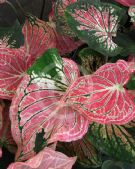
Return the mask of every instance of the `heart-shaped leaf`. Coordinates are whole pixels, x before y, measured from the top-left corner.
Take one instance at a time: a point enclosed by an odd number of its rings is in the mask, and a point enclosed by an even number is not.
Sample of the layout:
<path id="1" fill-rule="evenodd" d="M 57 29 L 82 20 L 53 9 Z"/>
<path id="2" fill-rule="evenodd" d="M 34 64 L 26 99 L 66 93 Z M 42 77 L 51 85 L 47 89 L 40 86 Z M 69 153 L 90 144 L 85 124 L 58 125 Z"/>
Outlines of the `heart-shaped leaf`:
<path id="1" fill-rule="evenodd" d="M 128 124 L 122 126 L 112 125 L 103 125 L 95 123 L 91 124 L 89 130 L 89 138 L 91 142 L 95 145 L 97 149 L 106 154 L 110 156 L 114 159 L 126 162 L 135 163 L 135 140 L 134 136 L 135 122 L 133 121 Z"/>
<path id="2" fill-rule="evenodd" d="M 91 48 L 95 49 L 103 54 L 109 55 L 112 56 L 116 55 L 120 53 L 121 49 L 118 45 L 113 42 L 113 37 L 115 37 L 116 36 L 119 25 L 119 23 L 125 12 L 123 9 L 115 5 L 107 3 L 103 3 L 95 1 L 91 1 L 84 0 L 80 1 L 70 5 L 66 10 L 66 17 L 69 24 L 72 29 L 78 36 L 80 38 L 90 45 Z"/>
<path id="3" fill-rule="evenodd" d="M 130 121 L 135 118 L 135 106 L 133 101 L 131 100 L 127 90 L 124 87 L 125 85 L 128 81 L 130 77 L 130 71 L 128 65 L 125 61 L 121 60 L 120 60 L 116 63 L 109 63 L 102 66 L 92 75 L 91 76 L 89 75 L 78 78 L 70 87 L 65 97 L 67 102 L 73 106 L 83 114 L 90 120 L 99 123 L 106 124 L 124 124 Z"/>
<path id="4" fill-rule="evenodd" d="M 65 154 L 71 157 L 76 156 L 77 156 L 77 162 L 83 166 L 87 168 L 92 167 L 96 168 L 97 167 L 101 166 L 101 161 L 100 156 L 95 148 L 91 143 L 88 138 L 88 135 L 85 135 L 82 139 L 68 143 L 60 142 L 58 142 L 57 147 L 57 149 L 61 151 Z"/>
<path id="5" fill-rule="evenodd" d="M 9 169 L 40 169 L 71 169 L 76 160 L 76 157 L 72 157 L 70 158 L 63 154 L 59 152 L 53 150 L 49 148 L 46 148 L 38 154 L 32 158 L 25 162 L 16 162 L 10 165 L 8 168 Z"/>
<path id="6" fill-rule="evenodd" d="M 18 151 L 16 155 L 16 159 L 21 160 L 25 160 L 33 156 L 39 150 L 43 148 L 46 144 L 57 141 L 70 141 L 80 139 L 87 131 L 89 123 L 87 119 L 83 117 L 80 113 L 65 102 L 63 100 L 64 95 L 70 83 L 78 78 L 78 69 L 76 65 L 73 61 L 66 59 L 61 60 L 56 49 L 49 49 L 27 72 L 31 75 L 25 77 L 19 87 L 16 95 L 13 99 L 11 109 L 12 134 L 18 146 Z M 40 140 L 40 147 L 37 147 L 36 145 L 37 140 Z"/>

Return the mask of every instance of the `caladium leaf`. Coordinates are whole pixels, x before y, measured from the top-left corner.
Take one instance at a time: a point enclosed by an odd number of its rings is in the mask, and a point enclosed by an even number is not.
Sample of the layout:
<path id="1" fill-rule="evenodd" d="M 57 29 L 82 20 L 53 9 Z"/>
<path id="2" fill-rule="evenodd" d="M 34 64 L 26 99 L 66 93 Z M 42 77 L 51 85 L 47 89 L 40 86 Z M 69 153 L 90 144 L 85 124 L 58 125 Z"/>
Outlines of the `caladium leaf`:
<path id="1" fill-rule="evenodd" d="M 82 49 L 79 53 L 79 57 L 77 57 L 77 61 L 79 62 L 81 70 L 81 73 L 84 75 L 88 75 L 93 73 L 100 67 L 104 64 L 105 64 L 105 57 L 99 53 L 94 51 L 95 50 L 91 50 L 90 48 L 86 48 Z"/>
<path id="2" fill-rule="evenodd" d="M 29 63 L 26 61 L 28 56 L 30 55 L 26 55 L 26 52 L 24 47 L 22 47 L 18 49 L 5 48 L 1 48 L 0 51 L 0 98 L 7 99 L 12 99 L 16 91 L 17 87 L 21 81 L 26 71 L 30 65 L 30 60 Z"/>
<path id="3" fill-rule="evenodd" d="M 17 148 L 15 143 L 12 137 L 11 130 L 11 123 L 9 117 L 9 112 L 10 102 L 1 100 L 0 103 L 0 123 L 1 121 L 0 130 L 0 147 L 4 147 L 3 146 L 7 148 L 11 153 L 15 153 Z"/>
<path id="4" fill-rule="evenodd" d="M 12 27 L 0 27 L 0 48 L 5 48 L 3 47 L 12 48 L 18 48 L 22 45 L 24 44 L 24 38 L 22 32 L 22 28 L 18 22 L 16 21 Z"/>
<path id="5" fill-rule="evenodd" d="M 7 168 L 10 169 L 25 169 L 23 168 L 28 169 L 71 169 L 74 164 L 76 160 L 76 157 L 70 157 L 70 158 L 63 154 L 59 152 L 53 150 L 49 148 L 46 148 L 38 154 L 32 158 L 25 162 L 16 162 L 12 164 Z"/>
<path id="6" fill-rule="evenodd" d="M 49 25 L 45 22 L 41 20 L 34 16 L 30 15 L 28 15 L 28 16 L 23 27 L 23 31 L 25 42 L 25 46 L 27 53 L 29 53 L 34 61 L 35 61 L 36 58 L 40 56 L 48 49 L 56 46 L 55 43 L 55 39 L 53 29 L 51 29 Z"/>
<path id="7" fill-rule="evenodd" d="M 66 17 L 69 24 L 72 29 L 78 36 L 80 38 L 90 45 L 90 47 L 104 54 L 112 56 L 116 55 L 120 53 L 121 49 L 118 45 L 113 42 L 113 37 L 115 37 L 116 36 L 119 25 L 119 23 L 125 12 L 123 9 L 115 5 L 107 3 L 103 3 L 94 1 L 81 0 L 83 1 L 80 1 L 70 5 L 66 10 Z"/>
<path id="8" fill-rule="evenodd" d="M 117 2 L 125 6 L 131 6 L 135 5 L 135 1 L 133 0 L 114 0 Z"/>
<path id="9" fill-rule="evenodd" d="M 65 17 L 65 13 L 66 7 L 73 3 L 77 2 L 79 0 L 58 0 L 54 3 L 53 8 L 54 8 L 54 12 L 53 16 L 54 14 L 56 15 L 52 17 L 55 17 L 56 23 L 56 30 L 61 34 L 63 34 L 67 36 L 67 35 L 71 37 L 76 37 L 75 33 L 72 31 L 67 22 Z"/>
<path id="10" fill-rule="evenodd" d="M 87 119 L 83 117 L 80 113 L 72 108 L 72 107 L 62 100 L 64 96 L 63 96 L 69 84 L 78 78 L 78 69 L 76 65 L 73 61 L 66 59 L 61 60 L 61 58 L 59 57 L 56 49 L 49 49 L 42 57 L 38 59 L 36 63 L 27 71 L 31 76 L 26 76 L 18 88 L 16 96 L 13 98 L 11 110 L 12 134 L 18 146 L 18 151 L 16 155 L 16 160 L 24 160 L 28 159 L 34 155 L 40 150 L 49 143 L 57 141 L 70 141 L 80 139 L 87 131 L 89 123 Z M 40 138 L 40 147 L 36 148 L 36 142 Z"/>
<path id="11" fill-rule="evenodd" d="M 27 19 L 23 28 L 23 32 L 25 41 L 25 47 L 28 54 L 29 52 L 30 56 L 29 60 L 34 60 L 35 62 L 35 59 L 43 54 L 47 49 L 56 47 L 59 51 L 61 55 L 64 55 L 65 53 L 69 53 L 75 49 L 83 43 L 79 41 L 76 42 L 72 39 L 66 36 L 62 36 L 56 32 L 55 28 L 55 24 L 53 21 L 47 22 L 42 21 L 37 18 L 33 16 L 29 15 Z"/>
<path id="12" fill-rule="evenodd" d="M 89 138 L 91 142 L 95 145 L 97 149 L 113 158 L 114 159 L 126 162 L 135 163 L 135 140 L 134 136 L 135 122 L 133 121 L 128 124 L 123 125 L 123 126 L 114 125 L 106 124 L 108 125 L 103 125 L 95 123 L 91 124 L 89 130 Z"/>
<path id="13" fill-rule="evenodd" d="M 70 157 L 77 156 L 77 162 L 83 166 L 87 168 L 92 167 L 96 168 L 97 167 L 101 166 L 101 160 L 99 152 L 97 152 L 97 151 L 94 146 L 93 146 L 88 138 L 88 137 L 87 133 L 82 139 L 68 143 L 62 142 L 58 142 L 57 147 L 57 149 L 61 151 L 65 154 Z"/>
<path id="14" fill-rule="evenodd" d="M 78 78 L 70 87 L 65 98 L 68 103 L 73 105 L 76 109 L 81 111 L 86 117 L 92 121 L 103 124 L 124 124 L 130 121 L 134 118 L 135 118 L 135 106 L 132 100 L 131 100 L 127 90 L 124 87 L 128 81 L 130 77 L 130 71 L 128 65 L 125 61 L 121 60 L 120 60 L 116 62 L 118 63 L 109 63 L 102 66 L 92 75 L 91 76 L 89 75 Z"/>

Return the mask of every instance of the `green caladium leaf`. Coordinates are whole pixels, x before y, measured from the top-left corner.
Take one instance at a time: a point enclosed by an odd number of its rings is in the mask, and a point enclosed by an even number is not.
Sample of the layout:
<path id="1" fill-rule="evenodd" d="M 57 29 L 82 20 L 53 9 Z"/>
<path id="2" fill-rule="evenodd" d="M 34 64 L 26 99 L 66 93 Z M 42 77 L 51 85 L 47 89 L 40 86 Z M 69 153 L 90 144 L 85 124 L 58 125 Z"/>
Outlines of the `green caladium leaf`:
<path id="1" fill-rule="evenodd" d="M 100 154 L 91 143 L 89 139 L 88 140 L 88 135 L 86 134 L 82 139 L 75 141 L 67 143 L 65 142 L 60 142 L 57 144 L 57 148 L 58 150 L 63 152 L 65 154 L 70 157 L 77 156 L 77 162 L 83 166 L 87 168 L 92 167 L 96 168 L 101 166 L 101 161 Z"/>
<path id="2" fill-rule="evenodd" d="M 12 27 L 0 27 L 0 47 L 6 47 L 15 48 L 19 48 L 22 44 L 23 46 L 24 41 L 24 38 L 22 32 L 22 28 L 18 22 L 16 21 Z"/>
<path id="3" fill-rule="evenodd" d="M 81 0 L 83 1 L 80 1 L 70 5 L 66 10 L 65 15 L 68 23 L 72 29 L 78 36 L 78 37 L 84 41 L 89 44 L 90 47 L 94 49 L 103 54 L 105 54 L 111 56 L 118 55 L 116 54 L 120 53 L 121 49 L 117 44 L 113 42 L 113 37 L 117 37 L 117 31 L 119 27 L 119 24 L 121 19 L 125 13 L 125 10 L 115 5 L 107 3 L 103 3 L 94 1 Z"/>
<path id="4" fill-rule="evenodd" d="M 122 161 L 135 163 L 135 141 L 134 132 L 133 132 L 135 129 L 135 121 L 133 121 L 123 126 L 111 125 L 103 125 L 95 123 L 91 124 L 89 130 L 89 138 L 91 142 L 95 145 L 97 149 L 113 158 L 113 159 Z"/>
<path id="5" fill-rule="evenodd" d="M 101 54 L 89 48 L 86 48 L 82 49 L 79 53 L 79 57 L 77 59 L 78 63 L 79 61 L 81 71 L 83 75 L 86 75 L 94 73 L 98 68 L 104 64 L 105 64 L 105 57 Z"/>

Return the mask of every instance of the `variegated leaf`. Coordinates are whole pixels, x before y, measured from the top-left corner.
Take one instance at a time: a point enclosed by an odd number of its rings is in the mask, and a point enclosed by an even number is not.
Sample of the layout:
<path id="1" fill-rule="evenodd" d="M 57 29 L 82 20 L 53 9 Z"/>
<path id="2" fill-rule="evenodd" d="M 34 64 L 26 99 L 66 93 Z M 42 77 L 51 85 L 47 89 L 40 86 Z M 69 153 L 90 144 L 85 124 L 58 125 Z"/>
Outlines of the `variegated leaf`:
<path id="1" fill-rule="evenodd" d="M 103 125 L 95 123 L 91 124 L 89 130 L 89 138 L 91 142 L 95 145 L 97 149 L 113 158 L 114 159 L 121 161 L 133 163 L 135 163 L 135 137 L 134 139 L 135 122 L 133 121 L 128 124 L 121 126 L 106 124 L 108 125 Z"/>
<path id="2" fill-rule="evenodd" d="M 19 49 L 1 48 L 0 51 L 0 98 L 7 99 L 12 99 L 16 91 L 17 87 L 21 81 L 26 71 L 30 65 L 30 60 L 28 64 L 28 62 L 26 62 L 27 57 L 29 57 L 29 55 L 26 55 L 26 52 L 24 47 L 22 47 Z"/>
<path id="3" fill-rule="evenodd" d="M 86 48 L 82 49 L 79 53 L 79 58 L 78 56 L 77 61 L 79 61 L 81 70 L 81 73 L 84 75 L 88 75 L 93 73 L 100 67 L 104 64 L 105 64 L 105 57 L 97 52 L 94 52 L 96 51 L 89 49 L 91 48 Z"/>
<path id="4" fill-rule="evenodd" d="M 72 29 L 78 36 L 80 38 L 84 41 L 89 44 L 91 48 L 100 52 L 104 54 L 112 56 L 116 55 L 120 53 L 121 49 L 118 45 L 113 42 L 113 37 L 117 36 L 117 32 L 119 25 L 119 23 L 121 19 L 125 12 L 123 9 L 117 6 L 111 4 L 92 1 L 83 0 L 76 3 L 70 5 L 66 10 L 66 17 L 69 24 Z"/>
<path id="5" fill-rule="evenodd" d="M 78 78 L 71 86 L 68 91 L 66 97 L 65 95 L 65 100 L 70 104 L 80 111 L 89 119 L 92 121 L 103 124 L 124 124 L 130 121 L 134 118 L 135 118 L 135 106 L 133 100 L 131 100 L 129 95 L 128 92 L 124 86 L 125 86 L 128 81 L 130 77 L 130 73 L 128 65 L 125 61 L 121 60 L 120 60 L 116 63 L 109 63 L 102 66 L 92 75 L 91 76 L 89 75 Z"/>
<path id="6" fill-rule="evenodd" d="M 70 141 L 80 139 L 87 131 L 89 122 L 77 111 L 63 101 L 63 96 L 69 84 L 78 78 L 78 70 L 76 65 L 73 61 L 66 59 L 62 61 L 55 49 L 51 49 L 46 52 L 44 56 L 38 59 L 37 61 L 27 72 L 31 75 L 25 77 L 19 87 L 17 93 L 12 102 L 11 111 L 12 133 L 15 140 L 18 146 L 18 151 L 16 155 L 16 160 L 24 160 L 28 159 L 34 155 L 49 143 L 57 141 Z M 40 140 L 40 145 L 38 144 L 38 140 Z"/>
<path id="7" fill-rule="evenodd" d="M 74 164 L 76 160 L 76 157 L 72 157 L 70 158 L 63 154 L 59 152 L 53 150 L 49 148 L 46 148 L 38 154 L 32 158 L 25 162 L 16 162 L 11 164 L 8 168 L 9 169 L 25 169 L 23 168 L 28 169 L 71 169 Z"/>
<path id="8" fill-rule="evenodd" d="M 131 22 L 135 23 L 135 3 L 134 1 L 134 6 L 131 6 L 128 11 L 128 13 L 131 18 Z"/>
<path id="9" fill-rule="evenodd" d="M 101 160 L 100 155 L 95 148 L 91 143 L 88 138 L 88 135 L 85 135 L 82 139 L 68 143 L 60 142 L 58 142 L 57 147 L 57 149 L 70 157 L 77 156 L 77 162 L 83 166 L 89 168 L 89 167 L 93 167 L 95 168 L 101 166 Z"/>
<path id="10" fill-rule="evenodd" d="M 43 54 L 47 49 L 56 47 L 59 51 L 61 55 L 63 55 L 72 51 L 82 44 L 82 42 L 78 41 L 74 41 L 73 39 L 66 36 L 61 36 L 63 35 L 58 34 L 55 28 L 55 24 L 53 21 L 47 22 L 42 21 L 37 18 L 33 16 L 29 15 L 27 19 L 23 28 L 23 32 L 25 40 L 25 46 L 27 53 L 31 54 L 30 55 L 30 58 L 27 59 L 29 60 L 35 61 L 35 59 Z"/>

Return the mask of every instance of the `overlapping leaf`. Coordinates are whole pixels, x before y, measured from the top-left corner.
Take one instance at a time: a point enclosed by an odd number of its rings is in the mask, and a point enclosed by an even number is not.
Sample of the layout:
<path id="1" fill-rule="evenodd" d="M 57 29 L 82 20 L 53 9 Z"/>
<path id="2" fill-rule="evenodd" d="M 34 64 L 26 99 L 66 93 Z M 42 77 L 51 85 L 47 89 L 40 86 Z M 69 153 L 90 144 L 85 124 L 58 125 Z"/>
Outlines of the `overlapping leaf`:
<path id="1" fill-rule="evenodd" d="M 77 156 L 77 162 L 78 162 L 83 166 L 87 168 L 92 167 L 96 168 L 97 167 L 101 166 L 101 161 L 100 156 L 95 148 L 91 143 L 88 138 L 88 135 L 85 135 L 82 139 L 68 143 L 60 142 L 57 144 L 57 149 L 61 151 L 65 154 L 71 157 L 73 156 Z"/>
<path id="2" fill-rule="evenodd" d="M 80 1 L 70 5 L 66 10 L 66 17 L 69 24 L 72 29 L 78 36 L 80 38 L 89 44 L 91 48 L 95 49 L 101 53 L 113 56 L 118 54 L 119 52 L 120 54 L 121 49 L 118 45 L 113 42 L 113 37 L 115 37 L 117 33 L 117 30 L 119 26 L 119 23 L 124 13 L 123 9 L 117 6 L 111 4 L 98 2 L 96 1 L 91 1 L 83 0 L 81 1 Z"/>
<path id="3" fill-rule="evenodd" d="M 76 160 L 76 157 L 72 157 L 70 158 L 63 154 L 59 152 L 53 150 L 49 148 L 46 148 L 34 157 L 25 162 L 17 162 L 12 164 L 7 168 L 10 169 L 25 169 L 23 168 L 28 169 L 71 169 Z"/>
<path id="4" fill-rule="evenodd" d="M 37 18 L 33 16 L 28 16 L 28 19 L 27 19 L 23 28 L 23 31 L 25 39 L 25 46 L 27 50 L 28 53 L 32 55 L 33 60 L 38 57 L 42 55 L 47 49 L 55 47 L 59 50 L 60 54 L 63 55 L 66 53 L 69 53 L 75 49 L 83 43 L 79 41 L 75 42 L 73 39 L 66 36 L 63 36 L 57 33 L 55 28 L 55 24 L 53 21 L 47 22 L 42 21 Z"/>
<path id="5" fill-rule="evenodd" d="M 127 90 L 124 87 L 125 85 L 128 81 L 130 77 L 130 73 L 128 65 L 125 61 L 121 60 L 120 59 L 117 63 L 113 64 L 108 63 L 99 68 L 94 74 L 90 76 L 90 75 L 78 78 L 71 86 L 65 97 L 67 102 L 68 102 L 74 106 L 77 110 L 81 110 L 82 114 L 85 114 L 87 118 L 91 120 L 92 121 L 104 124 L 104 123 L 123 124 L 124 124 L 130 121 L 134 118 L 135 118 L 135 107 L 133 101 L 131 100 Z"/>
<path id="6" fill-rule="evenodd" d="M 133 121 L 128 124 L 122 126 L 112 125 L 103 125 L 95 123 L 91 124 L 89 129 L 89 138 L 91 142 L 95 145 L 97 149 L 113 158 L 114 159 L 126 162 L 135 163 L 135 140 L 134 138 L 135 122 Z"/>
<path id="7" fill-rule="evenodd" d="M 21 160 L 25 160 L 33 156 L 38 150 L 43 148 L 48 143 L 54 142 L 58 140 L 63 141 L 70 141 L 80 139 L 87 131 L 89 122 L 76 110 L 65 102 L 63 101 L 63 97 L 64 93 L 71 82 L 78 78 L 78 69 L 76 65 L 73 61 L 66 59 L 62 61 L 55 49 L 51 49 L 46 52 L 44 56 L 39 59 L 27 72 L 31 75 L 25 77 L 19 87 L 16 95 L 13 100 L 11 108 L 12 133 L 15 140 L 18 145 L 18 151 L 16 155 L 16 159 Z M 40 136 L 40 146 L 36 143 L 39 139 Z"/>

